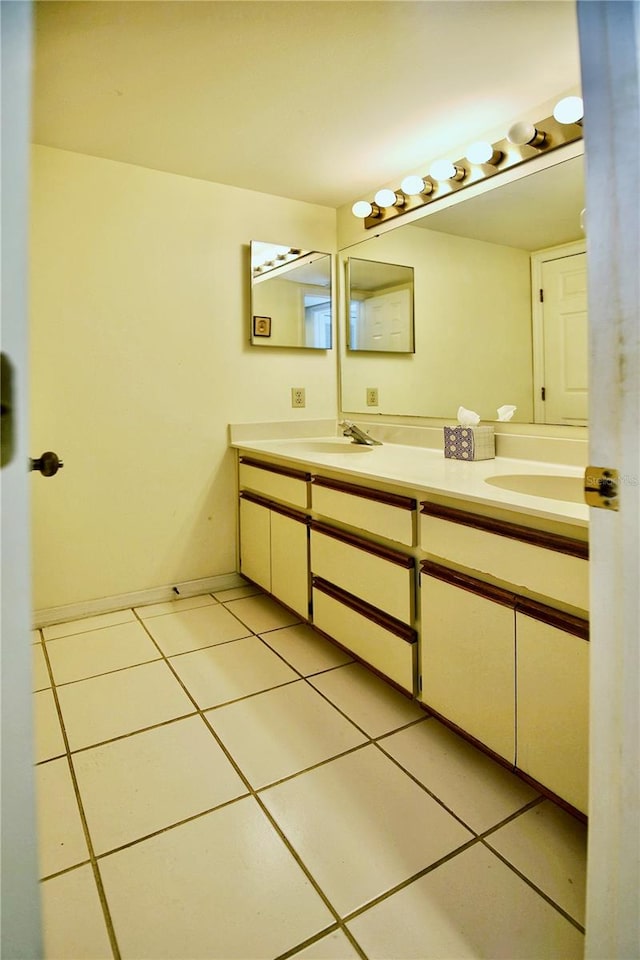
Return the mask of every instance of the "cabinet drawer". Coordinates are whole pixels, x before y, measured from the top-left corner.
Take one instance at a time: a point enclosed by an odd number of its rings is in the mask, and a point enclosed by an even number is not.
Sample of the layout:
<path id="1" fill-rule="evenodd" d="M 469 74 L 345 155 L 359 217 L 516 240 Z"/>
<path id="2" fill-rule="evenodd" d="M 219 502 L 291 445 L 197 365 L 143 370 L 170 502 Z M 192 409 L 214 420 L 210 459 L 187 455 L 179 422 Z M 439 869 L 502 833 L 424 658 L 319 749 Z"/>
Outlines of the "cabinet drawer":
<path id="1" fill-rule="evenodd" d="M 377 546 L 324 525 L 311 522 L 311 572 L 335 584 L 403 622 L 410 624 L 413 619 L 413 601 L 414 567 L 413 558 Z"/>
<path id="2" fill-rule="evenodd" d="M 317 577 L 313 577 L 313 622 L 316 627 L 401 687 L 413 694 L 416 674 L 416 635 L 414 630 L 392 622 L 391 618 L 386 618 L 374 609 Z"/>
<path id="3" fill-rule="evenodd" d="M 517 592 L 532 593 L 560 601 L 583 610 L 588 610 L 588 549 L 586 543 L 533 530 L 517 525 L 475 516 L 425 503 L 420 520 L 421 547 L 429 554 L 512 585 Z"/>
<path id="4" fill-rule="evenodd" d="M 378 536 L 410 546 L 415 542 L 415 520 L 417 500 L 410 498 L 315 476 L 312 481 L 312 507 L 315 512 L 325 517 L 365 531 Z"/>
<path id="5" fill-rule="evenodd" d="M 584 637 L 573 635 L 555 625 L 517 612 L 516 619 L 517 660 L 517 767 L 583 812 L 587 813 L 588 801 L 589 703 L 589 643 Z"/>
<path id="6" fill-rule="evenodd" d="M 239 472 L 239 486 L 241 490 L 248 489 L 306 510 L 308 503 L 308 482 L 310 474 L 256 461 L 244 457 L 240 459 Z"/>

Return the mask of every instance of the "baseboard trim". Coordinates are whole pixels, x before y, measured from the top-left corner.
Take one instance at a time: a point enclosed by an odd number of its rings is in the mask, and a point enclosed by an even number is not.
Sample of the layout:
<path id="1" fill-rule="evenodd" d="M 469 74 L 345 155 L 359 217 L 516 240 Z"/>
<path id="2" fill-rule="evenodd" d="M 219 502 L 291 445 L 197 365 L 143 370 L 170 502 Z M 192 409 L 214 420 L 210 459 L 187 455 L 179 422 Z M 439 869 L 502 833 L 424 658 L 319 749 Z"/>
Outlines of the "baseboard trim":
<path id="1" fill-rule="evenodd" d="M 39 628 L 53 624 L 100 614 L 135 606 L 141 606 L 164 601 L 206 593 L 218 592 L 248 585 L 248 581 L 237 572 L 205 578 L 118 595 L 36 610 L 33 615 L 33 628 Z"/>

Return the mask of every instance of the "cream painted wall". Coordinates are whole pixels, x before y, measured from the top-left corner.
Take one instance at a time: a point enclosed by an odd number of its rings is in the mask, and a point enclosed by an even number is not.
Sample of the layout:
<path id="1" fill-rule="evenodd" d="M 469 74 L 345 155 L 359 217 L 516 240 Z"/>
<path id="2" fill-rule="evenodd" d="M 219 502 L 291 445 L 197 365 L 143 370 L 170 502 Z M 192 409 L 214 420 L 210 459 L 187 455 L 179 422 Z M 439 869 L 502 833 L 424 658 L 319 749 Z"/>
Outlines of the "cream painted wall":
<path id="1" fill-rule="evenodd" d="M 236 570 L 235 476 L 233 455 L 227 448 L 227 422 L 332 417 L 336 416 L 336 351 L 264 350 L 249 346 L 249 241 L 255 238 L 335 252 L 336 214 L 332 209 L 39 146 L 32 151 L 30 319 L 32 400 L 31 455 L 53 448 L 64 459 L 65 467 L 53 480 L 32 475 L 34 607 L 41 609 L 232 572 Z M 290 386 L 305 386 L 307 407 L 303 410 L 290 409 Z"/>
<path id="2" fill-rule="evenodd" d="M 384 261 L 414 267 L 415 307 L 415 354 L 347 353 L 342 346 L 342 410 L 349 413 L 381 412 L 387 415 L 405 415 L 409 409 L 417 416 L 455 419 L 460 404 L 479 413 L 482 419 L 496 419 L 496 408 L 506 403 L 517 405 L 516 419 L 525 422 L 533 420 L 530 269 L 529 254 L 523 250 L 477 241 L 406 225 L 402 230 L 392 231 L 348 248 L 344 255 Z M 379 388 L 379 410 L 366 407 L 366 387 Z"/>

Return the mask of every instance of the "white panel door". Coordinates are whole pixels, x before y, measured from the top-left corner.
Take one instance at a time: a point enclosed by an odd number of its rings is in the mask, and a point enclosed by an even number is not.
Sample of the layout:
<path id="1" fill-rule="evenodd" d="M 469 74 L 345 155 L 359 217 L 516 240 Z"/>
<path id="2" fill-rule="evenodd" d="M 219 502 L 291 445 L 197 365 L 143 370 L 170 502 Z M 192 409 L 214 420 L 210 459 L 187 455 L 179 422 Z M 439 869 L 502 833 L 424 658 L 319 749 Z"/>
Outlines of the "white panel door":
<path id="1" fill-rule="evenodd" d="M 545 423 L 586 423 L 588 399 L 588 334 L 586 252 L 542 263 L 544 346 Z"/>
<path id="2" fill-rule="evenodd" d="M 40 934 L 40 911 L 34 799 L 32 670 L 30 572 L 28 441 L 27 294 L 27 225 L 32 25 L 32 8 L 28 2 L 0 4 L 2 115 L 2 349 L 5 359 L 3 375 L 2 528 L 1 704 L 2 860 L 2 903 L 0 956 L 13 960 L 29 960 L 43 956 Z M 7 421 L 13 422 L 7 438 Z"/>

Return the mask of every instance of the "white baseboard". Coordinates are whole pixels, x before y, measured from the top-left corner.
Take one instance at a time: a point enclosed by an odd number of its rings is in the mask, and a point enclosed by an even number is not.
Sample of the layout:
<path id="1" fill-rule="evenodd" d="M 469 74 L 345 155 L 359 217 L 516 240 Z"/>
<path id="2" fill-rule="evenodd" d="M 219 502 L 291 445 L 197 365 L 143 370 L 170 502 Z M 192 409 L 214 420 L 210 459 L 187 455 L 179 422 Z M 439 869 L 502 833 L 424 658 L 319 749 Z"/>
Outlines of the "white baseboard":
<path id="1" fill-rule="evenodd" d="M 247 585 L 247 581 L 239 574 L 233 573 L 206 578 L 124 594 L 85 601 L 67 605 L 36 610 L 33 616 L 33 628 L 39 628 L 58 623 L 136 606 L 141 606 L 200 594 L 218 592 Z"/>

